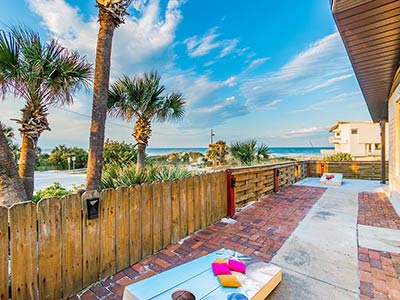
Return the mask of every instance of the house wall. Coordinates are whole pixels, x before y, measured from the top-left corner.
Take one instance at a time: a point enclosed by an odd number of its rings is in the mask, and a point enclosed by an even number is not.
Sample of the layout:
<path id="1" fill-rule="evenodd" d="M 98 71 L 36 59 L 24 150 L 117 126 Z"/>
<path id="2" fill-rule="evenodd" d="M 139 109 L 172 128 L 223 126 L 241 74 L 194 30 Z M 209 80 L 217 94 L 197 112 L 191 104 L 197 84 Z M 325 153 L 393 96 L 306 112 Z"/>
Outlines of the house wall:
<path id="1" fill-rule="evenodd" d="M 388 132 L 389 140 L 389 191 L 391 195 L 394 202 L 400 204 L 400 102 L 400 84 L 399 84 L 389 100 L 388 104 L 389 114 L 388 118 L 389 124 L 389 130 Z"/>
<path id="2" fill-rule="evenodd" d="M 354 123 L 344 123 L 339 125 L 335 132 L 340 132 L 340 142 L 335 144 L 335 152 L 349 153 L 355 158 L 362 158 L 360 159 L 376 157 L 374 159 L 380 159 L 381 151 L 375 145 L 381 143 L 380 131 L 380 127 L 379 123 L 352 122 Z M 389 139 L 386 135 L 386 151 L 389 152 L 388 143 Z M 352 130 L 356 129 L 358 134 L 352 134 Z M 387 125 L 387 130 L 389 128 Z"/>

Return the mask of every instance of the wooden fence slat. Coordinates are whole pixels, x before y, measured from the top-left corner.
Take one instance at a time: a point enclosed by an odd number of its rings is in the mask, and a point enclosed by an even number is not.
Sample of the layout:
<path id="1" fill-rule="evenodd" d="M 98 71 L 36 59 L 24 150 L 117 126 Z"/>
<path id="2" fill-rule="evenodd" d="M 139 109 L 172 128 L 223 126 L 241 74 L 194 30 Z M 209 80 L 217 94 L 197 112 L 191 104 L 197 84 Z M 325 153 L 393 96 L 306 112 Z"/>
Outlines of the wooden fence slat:
<path id="1" fill-rule="evenodd" d="M 163 205 L 163 219 L 162 217 L 163 223 L 163 248 L 164 248 L 171 244 L 172 238 L 172 218 L 171 185 L 171 181 L 166 181 L 162 182 L 162 193 L 163 197 L 162 201 Z"/>
<path id="2" fill-rule="evenodd" d="M 195 230 L 195 218 L 194 213 L 195 215 L 194 208 L 194 181 L 194 177 L 191 177 L 187 178 L 187 196 L 186 194 L 188 206 L 187 208 L 188 210 L 188 234 L 192 234 Z"/>
<path id="3" fill-rule="evenodd" d="M 202 214 L 203 214 L 201 202 L 201 191 L 202 189 L 200 176 L 195 176 L 193 177 L 194 189 L 194 207 L 195 227 L 195 231 L 199 230 L 200 229 L 202 224 L 201 223 Z"/>
<path id="4" fill-rule="evenodd" d="M 76 194 L 66 196 L 61 199 L 62 223 L 61 227 L 62 229 L 62 274 L 63 296 L 64 299 L 82 289 L 83 270 L 82 261 L 83 257 L 82 250 L 82 206 L 81 197 Z"/>
<path id="5" fill-rule="evenodd" d="M 141 193 L 142 187 L 139 185 L 129 187 L 130 191 L 129 195 L 130 197 L 129 207 L 130 217 L 130 263 L 131 265 L 137 262 L 142 258 L 141 245 Z"/>
<path id="6" fill-rule="evenodd" d="M 211 184 L 212 174 L 208 174 L 205 176 L 206 192 L 206 226 L 207 226 L 213 222 L 212 217 L 212 193 Z"/>
<path id="7" fill-rule="evenodd" d="M 0 207 L 0 300 L 9 300 L 8 289 L 8 209 L 5 207 Z"/>
<path id="8" fill-rule="evenodd" d="M 153 252 L 157 252 L 163 248 L 163 217 L 162 219 L 163 213 L 163 209 L 162 184 L 159 182 L 152 184 L 153 188 Z"/>
<path id="9" fill-rule="evenodd" d="M 113 192 L 116 194 L 116 220 L 115 224 L 116 228 L 115 234 L 116 234 L 115 246 L 116 250 L 116 270 L 117 272 L 129 266 L 130 264 L 130 251 L 129 232 L 130 228 L 129 223 L 129 187 L 122 187 L 117 189 Z"/>
<path id="10" fill-rule="evenodd" d="M 179 204 L 180 210 L 179 208 L 180 216 L 179 214 L 180 222 L 180 240 L 188 235 L 188 205 L 187 200 L 188 202 L 187 195 L 187 183 L 186 178 L 183 178 L 179 180 Z"/>
<path id="11" fill-rule="evenodd" d="M 100 247 L 101 251 L 100 258 L 100 277 L 105 278 L 109 276 L 114 274 L 116 270 L 115 249 L 115 232 L 116 228 L 115 221 L 115 189 L 107 189 L 102 192 L 102 196 L 100 204 L 100 228 L 101 232 L 100 239 Z"/>
<path id="12" fill-rule="evenodd" d="M 213 194 L 214 214 L 214 221 L 221 219 L 223 216 L 221 215 L 222 207 L 221 199 L 222 195 L 221 194 L 221 190 L 220 185 L 224 183 L 221 180 L 221 175 L 220 177 L 221 172 L 219 172 L 214 174 L 214 183 L 212 187 L 213 189 Z"/>
<path id="13" fill-rule="evenodd" d="M 144 258 L 152 254 L 153 249 L 152 224 L 153 217 L 152 214 L 152 189 L 150 184 L 142 184 L 142 202 L 141 206 L 142 210 L 141 216 L 142 232 L 142 257 Z"/>
<path id="14" fill-rule="evenodd" d="M 206 200 L 207 194 L 207 174 L 199 177 L 200 181 L 200 195 L 199 193 L 200 200 L 199 198 L 200 204 L 200 209 L 199 211 L 201 215 L 200 216 L 201 223 L 200 228 L 203 228 L 207 226 L 207 198 Z"/>
<path id="15" fill-rule="evenodd" d="M 37 248 L 36 205 L 32 202 L 24 202 L 13 205 L 10 209 L 10 225 L 11 229 L 10 236 L 11 273 L 12 299 L 27 299 L 31 300 L 38 299 L 38 292 L 37 255 Z"/>
<path id="16" fill-rule="evenodd" d="M 211 186 L 210 185 L 211 191 L 211 223 L 214 222 L 219 219 L 219 203 L 218 188 L 217 183 L 218 185 L 218 173 L 215 172 L 211 174 L 211 178 L 210 182 Z"/>
<path id="17" fill-rule="evenodd" d="M 39 299 L 53 300 L 62 298 L 62 284 L 61 253 L 61 201 L 57 198 L 48 198 L 40 201 L 37 206 L 38 219 L 38 223 L 39 275 Z"/>
<path id="18" fill-rule="evenodd" d="M 83 223 L 82 227 L 83 237 L 83 288 L 95 282 L 99 279 L 100 271 L 100 249 L 99 245 L 100 237 L 100 222 L 99 218 L 89 220 L 88 215 L 86 203 L 87 198 L 99 197 L 99 193 L 96 191 L 90 191 L 83 194 L 82 198 L 83 204 Z"/>
<path id="19" fill-rule="evenodd" d="M 172 224 L 171 222 L 172 229 L 172 237 L 171 239 L 173 244 L 177 243 L 180 239 L 180 230 L 179 228 L 180 224 L 180 220 L 179 193 L 179 182 L 178 180 L 174 180 L 171 184 L 171 194 L 172 216 Z"/>

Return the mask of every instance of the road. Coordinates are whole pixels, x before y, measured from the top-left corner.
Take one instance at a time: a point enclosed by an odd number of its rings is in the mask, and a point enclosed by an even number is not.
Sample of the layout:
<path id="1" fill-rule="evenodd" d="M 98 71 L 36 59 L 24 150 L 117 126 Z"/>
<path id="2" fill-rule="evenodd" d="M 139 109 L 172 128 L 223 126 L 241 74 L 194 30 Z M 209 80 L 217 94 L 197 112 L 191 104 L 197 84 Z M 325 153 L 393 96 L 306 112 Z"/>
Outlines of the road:
<path id="1" fill-rule="evenodd" d="M 51 185 L 55 182 L 59 182 L 64 188 L 68 189 L 72 189 L 74 185 L 79 185 L 85 183 L 86 174 L 81 172 L 77 173 L 72 173 L 72 171 L 44 171 L 38 172 L 38 170 L 35 174 L 35 190 L 43 189 Z"/>

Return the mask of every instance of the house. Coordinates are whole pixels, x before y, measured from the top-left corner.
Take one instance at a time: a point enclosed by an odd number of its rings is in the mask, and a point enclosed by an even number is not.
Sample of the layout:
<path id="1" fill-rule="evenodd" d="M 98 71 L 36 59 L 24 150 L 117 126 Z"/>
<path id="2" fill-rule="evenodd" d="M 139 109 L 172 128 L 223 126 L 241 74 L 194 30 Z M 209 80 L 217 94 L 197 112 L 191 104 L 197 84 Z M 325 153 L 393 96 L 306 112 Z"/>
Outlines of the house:
<path id="1" fill-rule="evenodd" d="M 392 201 L 395 205 L 400 204 L 400 70 L 400 0 L 330 0 L 331 9 L 340 34 L 346 49 L 373 121 L 381 124 L 381 144 L 385 143 L 386 128 L 385 123 L 389 122 L 388 138 L 389 144 L 389 190 Z M 381 151 L 382 170 L 385 170 L 385 159 L 386 151 Z M 383 174 L 382 183 L 387 182 Z"/>
<path id="2" fill-rule="evenodd" d="M 356 160 L 379 160 L 381 156 L 381 147 L 380 126 L 378 123 L 368 122 L 359 122 L 339 121 L 328 130 L 335 135 L 329 137 L 329 142 L 334 145 L 335 149 L 333 150 L 321 150 L 321 155 L 327 155 L 337 153 L 347 153 L 351 154 L 352 158 Z M 388 151 L 388 136 L 386 136 L 386 151 Z"/>

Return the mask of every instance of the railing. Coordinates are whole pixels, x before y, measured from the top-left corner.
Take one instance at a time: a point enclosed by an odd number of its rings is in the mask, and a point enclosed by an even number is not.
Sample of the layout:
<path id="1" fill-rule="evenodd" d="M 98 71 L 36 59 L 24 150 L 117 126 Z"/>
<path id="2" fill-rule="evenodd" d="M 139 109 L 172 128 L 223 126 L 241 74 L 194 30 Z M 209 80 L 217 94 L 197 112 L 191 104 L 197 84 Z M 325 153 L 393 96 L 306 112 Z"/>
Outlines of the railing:
<path id="1" fill-rule="evenodd" d="M 306 177 L 308 173 L 307 169 L 308 161 L 299 161 L 295 162 L 274 164 L 252 167 L 248 167 L 229 169 L 228 172 L 234 177 L 236 182 L 235 186 L 235 197 L 234 201 L 237 207 L 238 206 L 244 205 L 249 202 L 258 200 L 258 199 L 276 191 L 285 186 L 293 183 Z"/>
<path id="2" fill-rule="evenodd" d="M 316 160 L 318 161 L 310 161 L 310 177 L 319 177 L 325 172 L 338 173 L 342 173 L 344 178 L 353 179 L 358 179 L 377 180 L 381 179 L 382 170 L 381 161 L 330 161 Z M 386 162 L 386 174 L 388 177 L 388 162 Z"/>
<path id="3" fill-rule="evenodd" d="M 179 180 L 106 190 L 102 191 L 98 219 L 88 220 L 85 198 L 93 196 L 88 193 L 81 198 L 77 194 L 61 198 L 46 199 L 36 204 L 30 202 L 20 203 L 8 208 L 0 207 L 0 299 L 64 299 L 100 279 L 105 278 L 172 244 L 219 219 L 226 216 L 227 181 L 225 172 L 218 172 Z M 11 296 L 9 292 L 8 253 L 11 259 Z"/>

